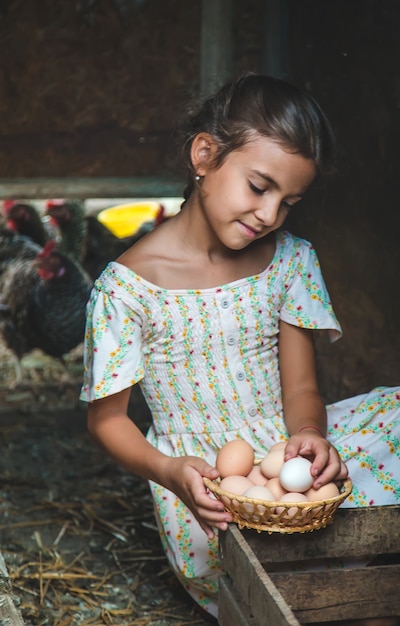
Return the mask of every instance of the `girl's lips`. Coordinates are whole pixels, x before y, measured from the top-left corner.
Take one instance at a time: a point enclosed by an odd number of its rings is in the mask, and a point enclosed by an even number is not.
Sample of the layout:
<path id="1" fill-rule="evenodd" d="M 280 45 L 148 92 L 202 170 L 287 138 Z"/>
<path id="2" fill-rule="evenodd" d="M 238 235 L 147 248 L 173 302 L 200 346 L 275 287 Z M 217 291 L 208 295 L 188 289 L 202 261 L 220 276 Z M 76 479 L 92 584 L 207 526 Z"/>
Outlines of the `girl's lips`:
<path id="1" fill-rule="evenodd" d="M 246 235 L 246 236 L 253 239 L 259 235 L 261 231 L 253 228 L 247 225 L 242 222 L 238 221 L 239 224 L 243 232 L 244 231 Z"/>

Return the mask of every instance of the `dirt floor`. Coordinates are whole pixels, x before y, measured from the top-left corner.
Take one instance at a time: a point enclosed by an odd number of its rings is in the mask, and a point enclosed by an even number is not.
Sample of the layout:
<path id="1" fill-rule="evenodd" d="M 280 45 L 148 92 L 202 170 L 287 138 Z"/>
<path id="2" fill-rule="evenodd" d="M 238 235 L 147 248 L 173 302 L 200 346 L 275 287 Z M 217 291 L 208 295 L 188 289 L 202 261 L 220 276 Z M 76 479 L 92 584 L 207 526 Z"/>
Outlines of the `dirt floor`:
<path id="1" fill-rule="evenodd" d="M 209 623 L 197 612 L 170 570 L 162 551 L 152 509 L 147 483 L 123 471 L 107 458 L 89 437 L 86 429 L 84 408 L 79 405 L 78 396 L 80 385 L 80 347 L 67 360 L 69 380 L 61 366 L 37 353 L 23 359 L 24 382 L 13 388 L 14 369 L 10 355 L 0 345 L 0 436 L 1 440 L 0 471 L 0 550 L 4 558 L 15 596 L 14 601 L 26 625 L 73 626 L 145 626 L 190 625 L 205 626 Z M 139 396 L 133 398 L 132 409 L 140 418 L 140 427 L 146 428 L 148 416 Z"/>

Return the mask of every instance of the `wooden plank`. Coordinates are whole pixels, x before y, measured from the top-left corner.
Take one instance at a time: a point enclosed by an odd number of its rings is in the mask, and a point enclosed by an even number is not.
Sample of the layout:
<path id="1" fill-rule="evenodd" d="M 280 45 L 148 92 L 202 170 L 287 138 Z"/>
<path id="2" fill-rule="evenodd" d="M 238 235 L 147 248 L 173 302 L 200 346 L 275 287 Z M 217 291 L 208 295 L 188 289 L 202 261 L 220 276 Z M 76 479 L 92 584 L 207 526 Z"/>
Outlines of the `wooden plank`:
<path id="1" fill-rule="evenodd" d="M 268 624 L 267 619 L 274 625 L 291 624 L 290 618 L 295 619 L 295 624 L 379 617 L 400 615 L 400 596 L 397 591 L 400 579 L 400 507 L 396 505 L 361 509 L 342 509 L 337 512 L 333 524 L 325 529 L 308 533 L 287 535 L 278 533 L 269 534 L 245 529 L 241 531 L 235 524 L 231 524 L 225 533 L 220 533 L 220 550 L 222 565 L 233 582 L 232 588 L 254 619 L 256 626 Z M 376 565 L 343 567 L 343 558 L 352 559 L 362 556 L 383 555 Z"/>
<path id="2" fill-rule="evenodd" d="M 245 540 L 256 555 L 261 564 L 270 572 L 270 563 L 281 563 L 287 561 L 297 561 L 324 558 L 347 557 L 359 557 L 365 555 L 400 553 L 400 505 L 381 507 L 370 507 L 355 509 L 340 509 L 336 512 L 333 524 L 323 529 L 305 533 L 284 534 L 276 533 L 270 534 L 247 529 L 241 531 Z M 229 527 L 228 534 L 233 531 Z"/>
<path id="3" fill-rule="evenodd" d="M 120 178 L 101 178 L 28 178 L 0 179 L 0 199 L 19 199 L 23 198 L 42 199 L 62 197 L 75 198 L 83 198 L 152 197 L 179 197 L 183 194 L 184 182 L 168 178 L 154 177 Z"/>
<path id="4" fill-rule="evenodd" d="M 219 581 L 218 606 L 218 622 L 219 626 L 258 626 L 255 621 L 253 616 L 249 614 L 249 607 L 246 607 L 233 585 L 232 580 L 227 576 L 220 576 Z"/>
<path id="5" fill-rule="evenodd" d="M 227 81 L 232 77 L 233 63 L 233 5 L 232 0 L 202 0 L 201 54 L 200 75 L 200 93 L 202 98 L 206 97 L 223 83 Z"/>
<path id="6" fill-rule="evenodd" d="M 334 569 L 316 571 L 276 573 L 270 574 L 271 579 L 301 623 L 306 622 L 352 619 L 358 619 L 370 617 L 400 616 L 400 598 L 399 593 L 400 571 L 400 565 L 393 566 L 365 567 L 346 569 Z"/>
<path id="7" fill-rule="evenodd" d="M 236 589 L 245 606 L 251 608 L 251 614 L 257 626 L 268 624 L 275 626 L 300 626 L 299 622 L 261 565 L 236 525 L 230 524 L 230 532 L 220 533 L 219 545 L 222 565 L 231 578 Z"/>
<path id="8" fill-rule="evenodd" d="M 262 72 L 281 79 L 287 79 L 289 66 L 288 51 L 290 47 L 288 40 L 288 35 L 289 9 L 287 0 L 264 0 L 264 29 L 262 56 Z"/>

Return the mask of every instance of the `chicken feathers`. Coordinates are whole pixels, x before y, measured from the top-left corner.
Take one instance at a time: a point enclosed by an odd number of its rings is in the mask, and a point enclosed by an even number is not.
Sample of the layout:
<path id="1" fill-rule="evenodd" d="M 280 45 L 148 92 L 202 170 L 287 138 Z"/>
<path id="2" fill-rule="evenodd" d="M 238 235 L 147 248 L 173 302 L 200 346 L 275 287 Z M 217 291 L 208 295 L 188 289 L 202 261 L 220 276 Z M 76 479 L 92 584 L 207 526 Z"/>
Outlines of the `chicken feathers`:
<path id="1" fill-rule="evenodd" d="M 56 249 L 54 242 L 48 241 L 43 248 L 27 238 L 3 229 L 0 233 L 0 332 L 6 345 L 14 354 L 19 361 L 26 354 L 37 347 L 50 357 L 61 358 L 83 341 L 85 324 L 86 305 L 92 286 L 92 282 L 83 270 L 73 260 Z"/>

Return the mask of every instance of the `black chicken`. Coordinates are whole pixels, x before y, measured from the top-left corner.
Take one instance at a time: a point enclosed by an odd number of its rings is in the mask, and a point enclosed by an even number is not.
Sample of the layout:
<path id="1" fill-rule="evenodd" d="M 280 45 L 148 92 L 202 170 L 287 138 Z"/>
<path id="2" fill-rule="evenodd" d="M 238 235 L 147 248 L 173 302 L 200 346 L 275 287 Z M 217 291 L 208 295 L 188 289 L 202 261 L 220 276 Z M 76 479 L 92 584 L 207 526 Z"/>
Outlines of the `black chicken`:
<path id="1" fill-rule="evenodd" d="M 82 264 L 86 255 L 85 251 L 88 231 L 84 202 L 80 200 L 73 200 L 53 199 L 46 202 L 45 214 L 50 220 L 53 226 L 57 229 L 60 234 L 60 239 L 58 243 L 58 249 Z"/>
<path id="2" fill-rule="evenodd" d="M 50 238 L 54 238 L 58 235 L 54 228 L 50 229 L 45 220 L 41 216 L 36 208 L 30 204 L 24 202 L 12 201 L 8 200 L 3 202 L 3 212 L 5 220 L 5 225 L 10 229 L 21 235 L 28 237 L 41 246 L 43 246 Z"/>
<path id="3" fill-rule="evenodd" d="M 82 203 L 76 201 L 60 200 L 48 200 L 46 206 L 46 214 L 49 215 L 58 228 L 61 234 L 61 249 L 68 254 L 78 259 L 84 268 L 93 279 L 97 278 L 109 261 L 114 260 L 124 252 L 132 245 L 166 219 L 164 207 L 161 205 L 157 216 L 152 220 L 143 223 L 135 233 L 128 237 L 120 238 L 116 236 L 98 220 L 97 215 L 86 215 Z"/>
<path id="4" fill-rule="evenodd" d="M 17 379 L 21 380 L 20 359 L 36 347 L 48 355 L 60 359 L 83 341 L 84 335 L 86 305 L 92 284 L 85 272 L 71 259 L 56 249 L 54 242 L 49 241 L 42 248 L 27 238 L 3 229 L 0 234 L 0 331 L 6 345 L 14 354 L 18 360 Z"/>

